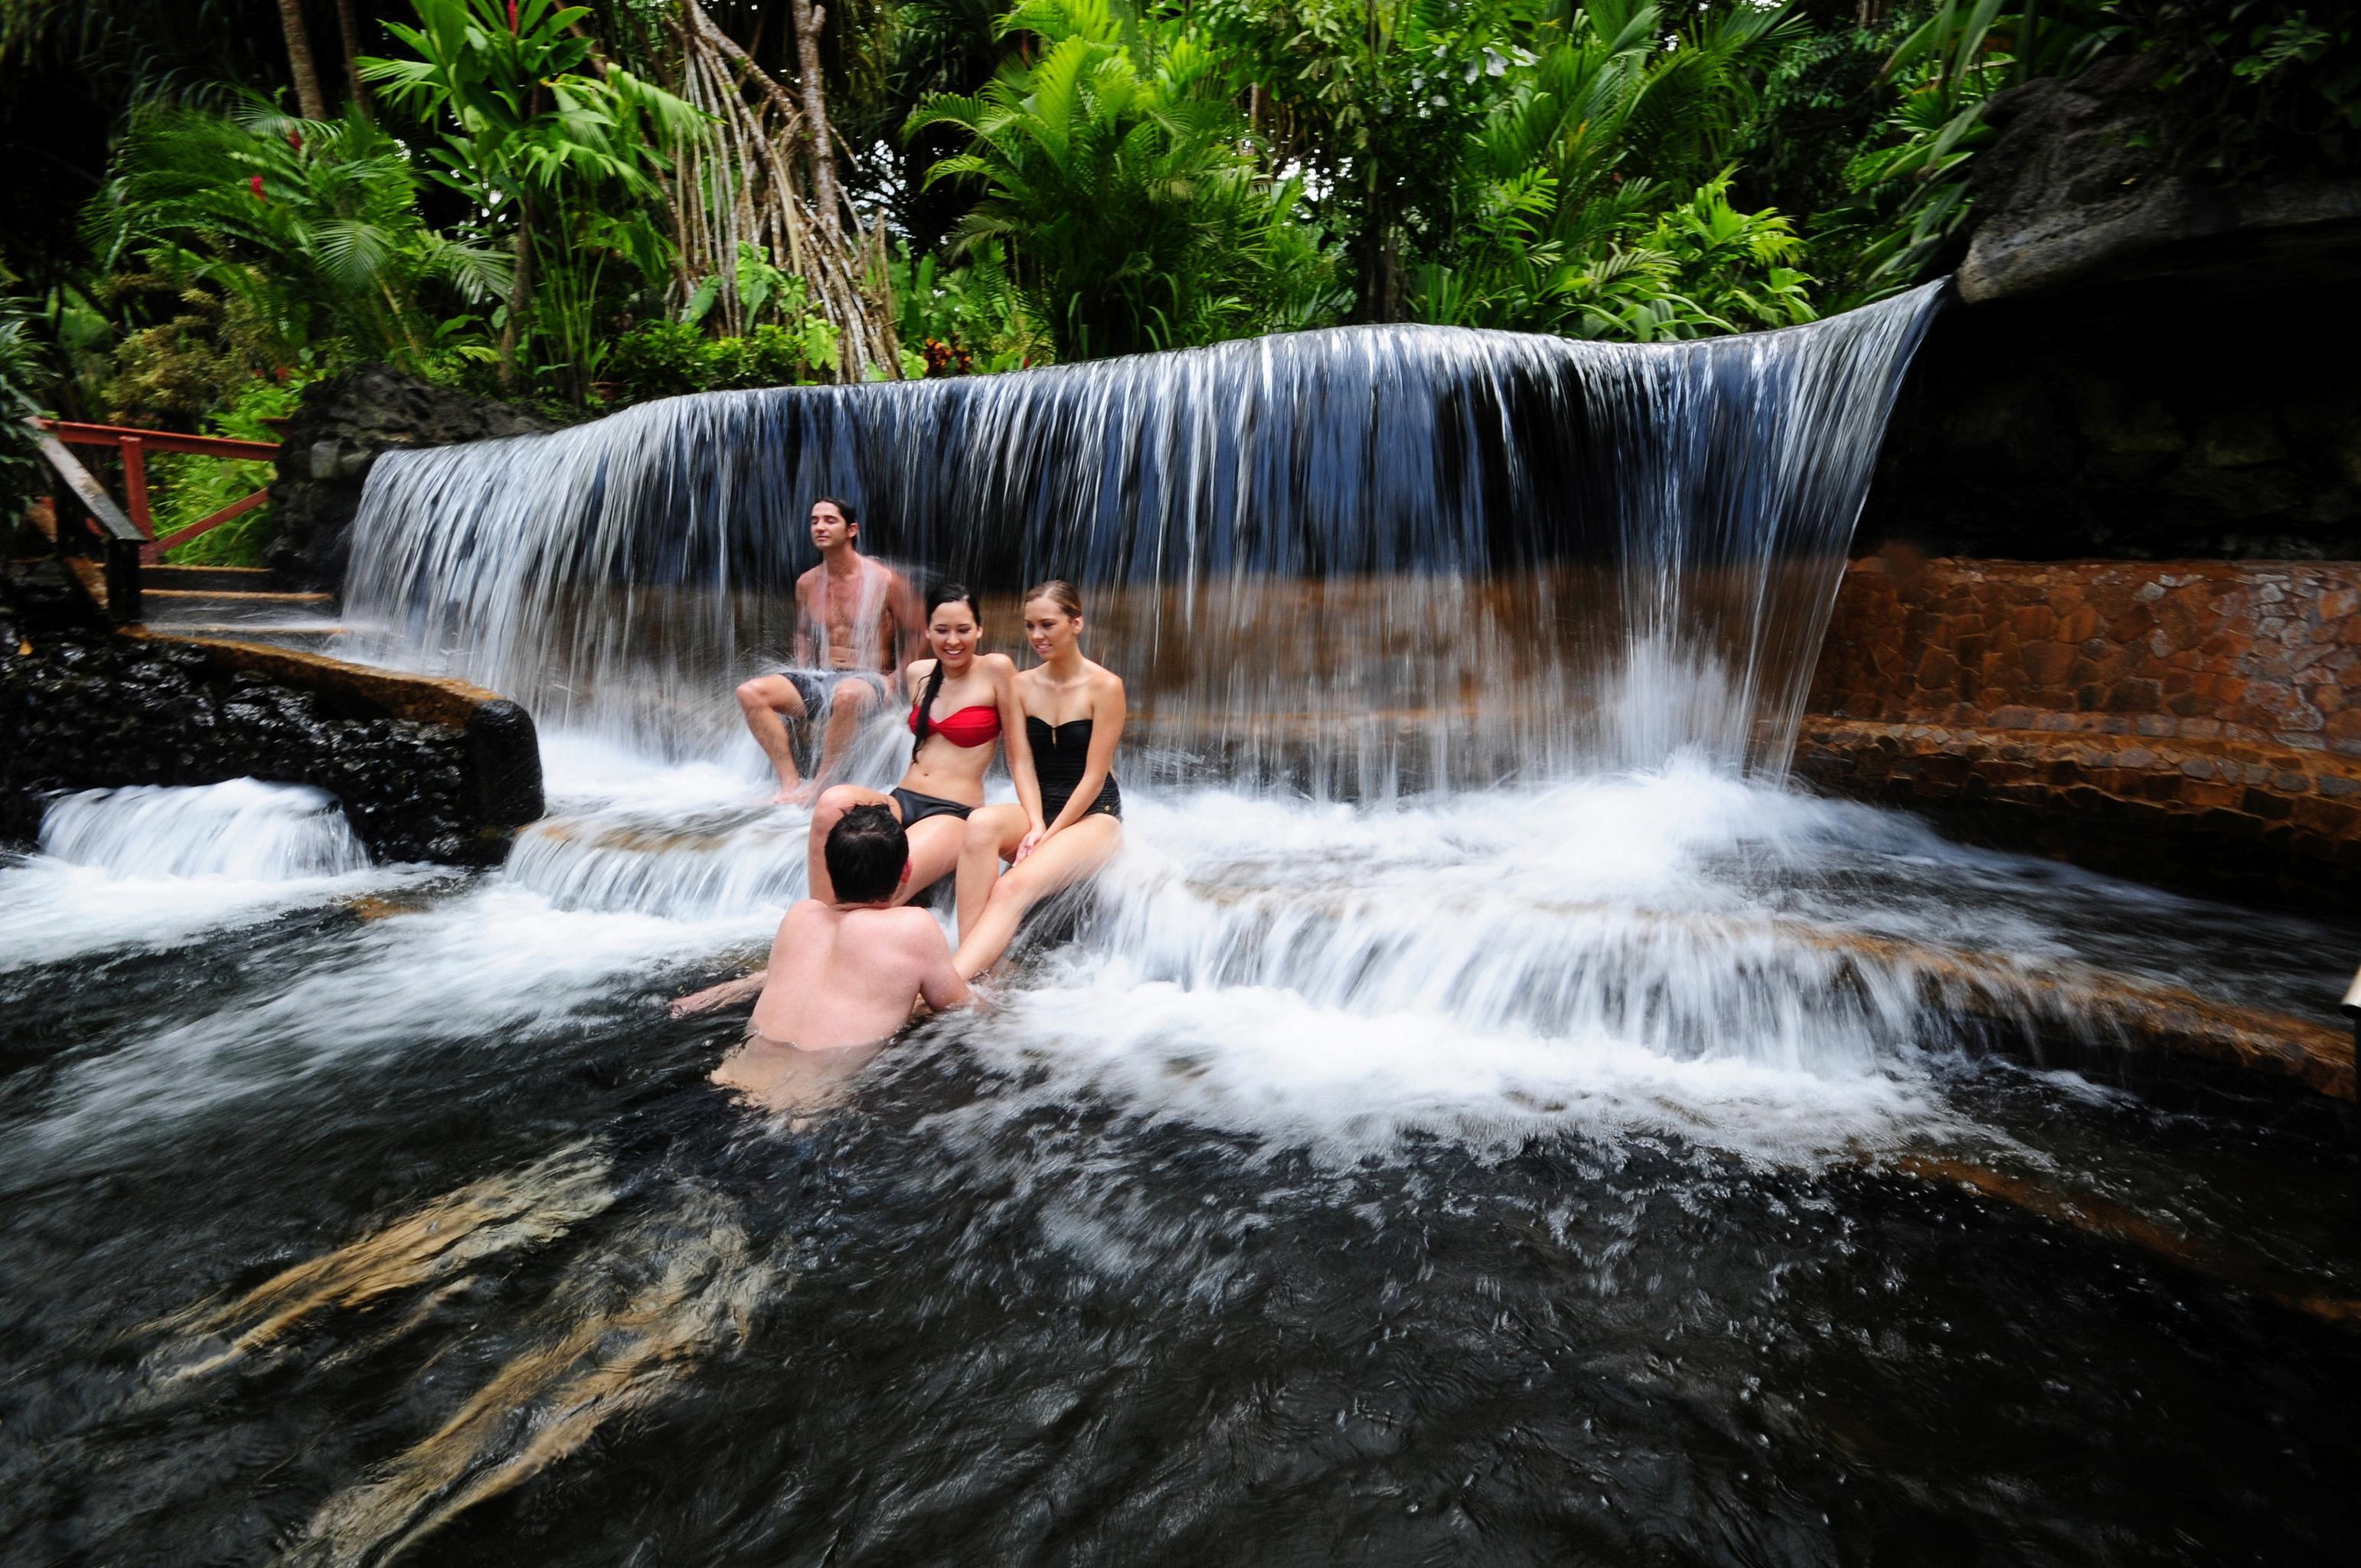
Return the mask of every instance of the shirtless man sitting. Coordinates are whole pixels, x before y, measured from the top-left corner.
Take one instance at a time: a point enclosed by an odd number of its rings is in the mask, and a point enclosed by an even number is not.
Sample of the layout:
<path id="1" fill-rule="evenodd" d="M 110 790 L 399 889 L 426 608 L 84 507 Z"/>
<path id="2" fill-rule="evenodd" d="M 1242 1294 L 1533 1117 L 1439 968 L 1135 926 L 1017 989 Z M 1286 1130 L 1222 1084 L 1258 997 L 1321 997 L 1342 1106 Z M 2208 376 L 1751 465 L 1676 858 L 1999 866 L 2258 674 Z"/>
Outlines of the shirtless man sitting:
<path id="1" fill-rule="evenodd" d="M 904 576 L 858 553 L 858 519 L 849 504 L 823 496 L 813 503 L 808 527 L 822 561 L 797 578 L 794 667 L 748 680 L 735 692 L 749 729 L 773 764 L 779 781 L 778 804 L 802 804 L 833 780 L 854 734 L 880 700 L 891 695 L 895 673 L 917 655 L 926 617 L 914 588 Z M 807 783 L 797 770 L 788 727 L 825 714 L 826 723 L 814 777 Z"/>
<path id="2" fill-rule="evenodd" d="M 910 874 L 906 837 L 889 809 L 873 805 L 850 810 L 833 828 L 822 847 L 836 901 L 800 900 L 781 922 L 765 970 L 680 999 L 671 1008 L 677 1017 L 759 993 L 746 1040 L 713 1073 L 713 1080 L 776 1108 L 816 1109 L 909 1019 L 917 998 L 937 1012 L 967 1004 L 972 993 L 954 970 L 939 925 L 924 908 L 895 907 L 892 900 Z"/>

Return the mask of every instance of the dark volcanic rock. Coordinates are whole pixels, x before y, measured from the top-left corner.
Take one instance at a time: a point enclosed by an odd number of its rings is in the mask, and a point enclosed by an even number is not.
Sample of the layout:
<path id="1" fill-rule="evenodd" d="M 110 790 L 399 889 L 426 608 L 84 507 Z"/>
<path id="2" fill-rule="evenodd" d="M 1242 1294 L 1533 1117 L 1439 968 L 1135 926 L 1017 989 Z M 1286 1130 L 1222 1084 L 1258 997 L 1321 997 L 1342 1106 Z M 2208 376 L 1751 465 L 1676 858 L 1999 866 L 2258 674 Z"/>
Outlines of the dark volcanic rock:
<path id="1" fill-rule="evenodd" d="M 2361 181 L 2296 162 L 2227 181 L 2169 161 L 2189 108 L 2156 88 L 2159 52 L 2103 61 L 2074 81 L 2039 80 L 1995 97 L 1987 112 L 2003 134 L 1970 163 L 1977 216 L 1951 307 L 1933 323 L 1896 406 L 1861 525 L 1860 549 L 1907 543 L 1928 554 L 2029 559 L 2198 557 L 2346 559 L 2361 557 L 2361 394 L 2336 351 L 2361 275 Z"/>
<path id="2" fill-rule="evenodd" d="M 487 704 L 466 728 L 396 718 L 227 665 L 197 646 L 118 638 L 64 587 L 18 584 L 0 609 L 0 844 L 36 841 L 47 800 L 56 792 L 137 784 L 192 785 L 244 777 L 311 784 L 336 796 L 357 836 L 378 860 L 495 863 L 505 851 L 506 829 L 540 813 L 542 793 L 531 719 L 511 703 Z"/>
<path id="3" fill-rule="evenodd" d="M 379 455 L 389 449 L 423 447 L 542 432 L 552 427 L 525 409 L 428 384 L 378 364 L 324 379 L 307 388 L 285 436 L 270 501 L 280 520 L 268 564 L 309 588 L 340 590 L 350 549 L 350 528 L 358 510 L 366 476 Z"/>
<path id="4" fill-rule="evenodd" d="M 1985 115 L 2001 137 L 1969 165 L 1978 211 L 1968 254 L 1957 275 L 1960 299 L 1971 304 L 2143 278 L 2209 276 L 2221 283 L 2328 284 L 2355 272 L 2354 247 L 2361 242 L 2361 181 L 2290 170 L 2268 178 L 2219 181 L 2169 167 L 2158 146 L 2167 138 L 2169 102 L 2152 89 L 2165 58 L 2144 53 L 2100 61 L 2077 79 L 2038 79 L 1993 97 Z"/>
<path id="5" fill-rule="evenodd" d="M 2314 334 L 2288 325 L 2340 305 L 2299 289 L 2265 296 L 2233 296 L 2202 280 L 2161 280 L 1948 310 L 1934 322 L 1896 404 L 1859 530 L 1857 552 L 1905 542 L 1927 554 L 2026 559 L 2361 559 L 2361 386 Z"/>

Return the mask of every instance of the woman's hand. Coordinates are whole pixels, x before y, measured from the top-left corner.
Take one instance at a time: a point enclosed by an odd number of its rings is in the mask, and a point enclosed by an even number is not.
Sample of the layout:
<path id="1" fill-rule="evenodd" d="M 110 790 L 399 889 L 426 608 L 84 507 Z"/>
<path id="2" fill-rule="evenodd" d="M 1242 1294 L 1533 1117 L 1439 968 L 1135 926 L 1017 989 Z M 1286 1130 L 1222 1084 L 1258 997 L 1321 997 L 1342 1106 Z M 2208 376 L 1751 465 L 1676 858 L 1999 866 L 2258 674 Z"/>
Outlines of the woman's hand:
<path id="1" fill-rule="evenodd" d="M 1033 828 L 1020 839 L 1010 862 L 1012 866 L 1019 864 L 1045 840 L 1049 834 L 1046 828 L 1038 825 Z"/>

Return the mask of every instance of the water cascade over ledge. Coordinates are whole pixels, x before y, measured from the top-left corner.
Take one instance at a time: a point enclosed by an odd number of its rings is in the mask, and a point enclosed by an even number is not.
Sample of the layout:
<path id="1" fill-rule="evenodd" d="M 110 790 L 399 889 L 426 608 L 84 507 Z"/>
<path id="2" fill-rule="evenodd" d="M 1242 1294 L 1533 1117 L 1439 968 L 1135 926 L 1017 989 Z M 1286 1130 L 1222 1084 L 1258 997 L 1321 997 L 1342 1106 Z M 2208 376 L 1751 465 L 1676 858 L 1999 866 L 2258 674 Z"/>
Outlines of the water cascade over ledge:
<path id="1" fill-rule="evenodd" d="M 682 398 L 544 437 L 384 456 L 370 476 L 346 604 L 358 657 L 465 674 L 533 706 L 553 804 L 493 869 L 372 864 L 324 795 L 261 780 L 59 797 L 34 854 L 0 853 L 0 1561 L 899 1564 L 935 1560 L 1795 1562 L 1981 1554 L 2032 1563 L 2318 1561 L 2344 1536 L 2361 1287 L 2342 1137 L 2323 1104 L 2235 1114 L 2207 1076 L 2157 1103 L 2116 1069 L 2172 1030 L 2223 1060 L 2302 1037 L 2361 927 L 2215 904 L 1949 840 L 1912 816 L 1784 787 L 1782 762 L 1882 426 L 1931 294 L 1801 329 L 1699 345 L 1620 348 L 1500 334 L 1370 327 L 975 380 Z M 748 1106 L 709 1080 L 746 1023 L 744 1007 L 673 1017 L 669 1000 L 757 965 L 804 882 L 807 808 L 780 803 L 730 689 L 786 648 L 808 501 L 832 491 L 863 505 L 872 553 L 984 588 L 987 643 L 1015 646 L 1014 591 L 1051 572 L 1081 582 L 1092 650 L 1129 681 L 1121 854 L 1022 937 L 988 1006 L 918 1024 L 807 1115 Z M 911 739 L 888 711 L 851 748 L 848 777 L 890 784 Z"/>
<path id="2" fill-rule="evenodd" d="M 1092 609 L 1093 646 L 1130 679 L 1135 711 L 1169 769 L 1202 766 L 1361 795 L 1661 762 L 1682 751 L 1775 775 L 1784 765 L 1812 661 L 1894 392 L 1938 296 L 1935 286 L 1805 328 L 1691 343 L 1632 346 L 1425 325 L 1343 328 L 1018 374 L 885 386 L 800 388 L 674 398 L 554 434 L 386 455 L 369 476 L 346 598 L 365 656 L 456 673 L 522 700 L 543 722 L 682 760 L 719 755 L 740 737 L 728 687 L 788 650 L 794 577 L 816 559 L 802 520 L 817 495 L 853 500 L 872 554 L 986 588 L 987 633 L 1015 641 L 1013 589 L 1042 576 L 1074 579 Z"/>

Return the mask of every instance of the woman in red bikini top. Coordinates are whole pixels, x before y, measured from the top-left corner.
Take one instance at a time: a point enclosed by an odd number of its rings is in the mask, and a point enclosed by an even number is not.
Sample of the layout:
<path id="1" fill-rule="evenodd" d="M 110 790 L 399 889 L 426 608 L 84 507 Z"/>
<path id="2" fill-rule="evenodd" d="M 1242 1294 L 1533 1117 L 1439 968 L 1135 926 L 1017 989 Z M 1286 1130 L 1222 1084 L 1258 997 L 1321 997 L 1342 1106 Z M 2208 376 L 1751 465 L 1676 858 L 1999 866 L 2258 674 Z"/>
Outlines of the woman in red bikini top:
<path id="1" fill-rule="evenodd" d="M 1000 653 L 979 653 L 980 621 L 974 598 L 965 587 L 946 584 L 930 598 L 927 636 L 935 658 L 913 662 L 904 673 L 904 685 L 913 703 L 908 721 L 914 739 L 910 763 L 895 789 L 884 793 L 855 785 L 833 785 L 818 797 L 811 822 L 807 855 L 811 896 L 833 902 L 822 851 L 829 831 L 846 811 L 862 805 L 884 805 L 900 819 L 909 842 L 910 872 L 897 902 L 906 902 L 957 868 L 969 814 L 983 802 L 983 778 L 1005 731 L 1023 732 L 1012 660 Z"/>

